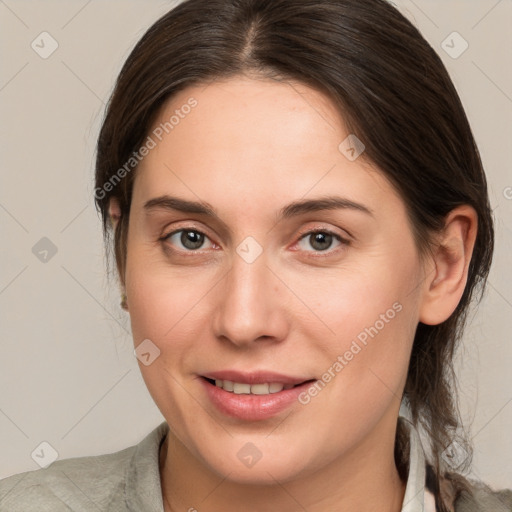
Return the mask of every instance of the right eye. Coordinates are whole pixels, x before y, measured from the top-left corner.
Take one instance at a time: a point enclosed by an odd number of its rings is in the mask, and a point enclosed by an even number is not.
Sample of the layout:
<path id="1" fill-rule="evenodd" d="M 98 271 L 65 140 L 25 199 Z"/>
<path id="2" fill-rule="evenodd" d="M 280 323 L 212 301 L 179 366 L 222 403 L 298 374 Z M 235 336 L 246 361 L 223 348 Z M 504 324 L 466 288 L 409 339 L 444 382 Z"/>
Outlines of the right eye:
<path id="1" fill-rule="evenodd" d="M 207 236 L 203 233 L 194 229 L 189 229 L 185 228 L 185 229 L 176 230 L 162 237 L 162 240 L 168 243 L 182 251 L 195 251 L 199 249 L 212 248 L 213 244 Z M 203 247 L 205 241 L 209 241 L 211 247 Z"/>

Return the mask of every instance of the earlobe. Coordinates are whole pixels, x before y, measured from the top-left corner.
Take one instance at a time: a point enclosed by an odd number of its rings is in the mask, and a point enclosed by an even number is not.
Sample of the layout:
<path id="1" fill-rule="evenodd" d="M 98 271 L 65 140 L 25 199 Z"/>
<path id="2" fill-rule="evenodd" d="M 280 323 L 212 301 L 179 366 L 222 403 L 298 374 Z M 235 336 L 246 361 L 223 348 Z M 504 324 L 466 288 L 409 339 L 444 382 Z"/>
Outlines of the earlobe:
<path id="1" fill-rule="evenodd" d="M 109 200 L 109 209 L 108 207 L 110 221 L 113 228 L 114 229 L 116 228 L 119 221 L 121 217 L 121 210 L 119 202 L 117 198 L 113 197 Z"/>
<path id="2" fill-rule="evenodd" d="M 477 215 L 474 209 L 468 205 L 462 205 L 451 211 L 446 217 L 444 230 L 439 234 L 436 244 L 432 247 L 432 256 L 430 260 L 430 271 L 426 280 L 421 304 L 419 322 L 430 325 L 437 325 L 448 319 L 456 308 L 462 296 L 467 282 L 469 265 L 473 251 L 477 232 Z"/>
<path id="3" fill-rule="evenodd" d="M 121 292 L 121 300 L 120 304 L 121 308 L 127 311 L 129 310 L 127 300 L 127 296 L 125 291 L 124 288 L 123 288 Z"/>

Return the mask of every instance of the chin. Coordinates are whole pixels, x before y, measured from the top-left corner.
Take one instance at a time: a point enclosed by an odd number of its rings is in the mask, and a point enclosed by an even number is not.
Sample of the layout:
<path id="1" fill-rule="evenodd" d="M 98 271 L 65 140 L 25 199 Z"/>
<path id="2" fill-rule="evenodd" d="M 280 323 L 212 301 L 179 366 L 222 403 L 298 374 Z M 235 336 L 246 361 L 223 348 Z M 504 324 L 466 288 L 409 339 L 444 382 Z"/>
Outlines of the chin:
<path id="1" fill-rule="evenodd" d="M 258 443 L 257 439 L 252 442 L 250 437 L 246 437 L 241 440 L 237 439 L 223 450 L 218 450 L 213 453 L 209 450 L 199 450 L 203 454 L 202 463 L 209 468 L 212 472 L 234 483 L 250 485 L 274 485 L 278 482 L 282 483 L 300 478 L 314 472 L 316 468 L 311 467 L 306 463 L 311 456 L 298 446 L 294 447 L 292 442 L 285 445 L 283 440 L 278 440 L 280 447 L 275 447 L 270 443 Z"/>
<path id="2" fill-rule="evenodd" d="M 275 485 L 277 483 L 284 483 L 291 480 L 295 480 L 299 476 L 300 468 L 292 467 L 291 461 L 286 461 L 286 465 L 273 463 L 276 461 L 269 461 L 265 463 L 261 460 L 252 467 L 243 468 L 239 465 L 235 468 L 229 465 L 223 464 L 219 467 L 217 471 L 213 468 L 215 472 L 229 481 L 234 483 L 255 486 Z"/>

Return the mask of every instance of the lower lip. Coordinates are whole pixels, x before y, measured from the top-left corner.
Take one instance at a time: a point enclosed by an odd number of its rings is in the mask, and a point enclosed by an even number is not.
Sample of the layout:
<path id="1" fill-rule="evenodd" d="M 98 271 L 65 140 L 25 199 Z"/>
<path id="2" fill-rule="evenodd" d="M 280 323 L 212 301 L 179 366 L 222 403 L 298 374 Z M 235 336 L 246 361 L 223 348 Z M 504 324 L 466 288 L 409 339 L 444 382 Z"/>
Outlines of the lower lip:
<path id="1" fill-rule="evenodd" d="M 264 420 L 275 416 L 289 407 L 294 403 L 298 403 L 298 396 L 312 385 L 312 380 L 290 389 L 265 395 L 243 394 L 237 394 L 223 390 L 205 379 L 201 377 L 200 379 L 210 400 L 217 408 L 223 414 L 243 420 L 248 421 L 253 421 Z"/>

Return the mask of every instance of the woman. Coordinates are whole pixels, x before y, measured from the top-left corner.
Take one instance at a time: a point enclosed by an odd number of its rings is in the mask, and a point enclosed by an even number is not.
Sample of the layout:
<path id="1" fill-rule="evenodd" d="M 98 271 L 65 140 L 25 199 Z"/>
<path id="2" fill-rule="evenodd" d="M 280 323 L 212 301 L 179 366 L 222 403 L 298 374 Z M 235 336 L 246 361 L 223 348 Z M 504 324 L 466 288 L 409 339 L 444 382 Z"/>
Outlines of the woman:
<path id="1" fill-rule="evenodd" d="M 484 172 L 463 107 L 440 59 L 413 26 L 384 0 L 187 0 L 155 23 L 133 50 L 119 76 L 98 140 L 95 199 L 102 216 L 107 245 L 112 235 L 123 297 L 122 306 L 129 311 L 136 353 L 145 383 L 166 420 L 138 445 L 114 454 L 57 461 L 45 470 L 13 476 L 0 483 L 5 510 L 271 511 L 421 511 L 512 510 L 511 491 L 495 492 L 456 473 L 469 462 L 469 448 L 461 437 L 451 376 L 453 354 L 472 300 L 483 290 L 493 252 L 493 227 Z M 423 430 L 430 444 L 424 453 L 417 430 Z"/>

